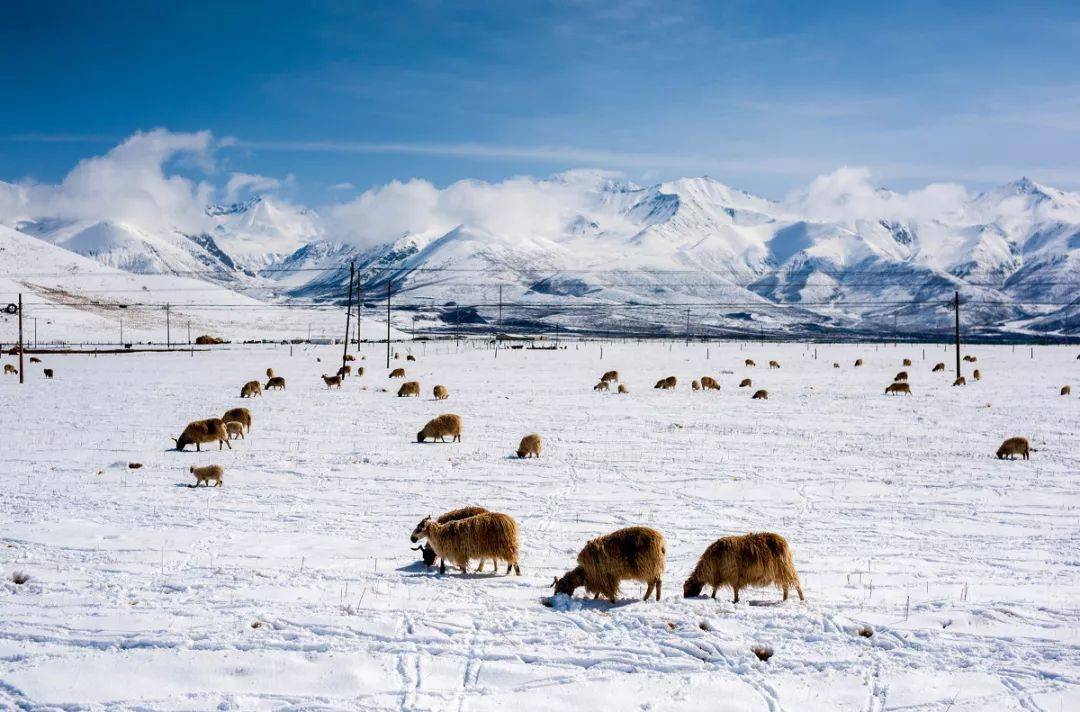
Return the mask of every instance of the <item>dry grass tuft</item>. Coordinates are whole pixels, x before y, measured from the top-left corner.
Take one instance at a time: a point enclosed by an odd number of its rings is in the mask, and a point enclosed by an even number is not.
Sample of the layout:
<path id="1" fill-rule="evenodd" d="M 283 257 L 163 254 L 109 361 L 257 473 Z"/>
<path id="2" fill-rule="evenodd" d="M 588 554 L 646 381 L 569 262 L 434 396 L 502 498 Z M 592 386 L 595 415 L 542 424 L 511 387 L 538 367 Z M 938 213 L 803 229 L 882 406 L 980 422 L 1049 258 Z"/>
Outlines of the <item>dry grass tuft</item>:
<path id="1" fill-rule="evenodd" d="M 11 574 L 10 580 L 17 585 L 22 585 L 26 583 L 30 580 L 30 576 L 24 572 L 16 571 Z"/>

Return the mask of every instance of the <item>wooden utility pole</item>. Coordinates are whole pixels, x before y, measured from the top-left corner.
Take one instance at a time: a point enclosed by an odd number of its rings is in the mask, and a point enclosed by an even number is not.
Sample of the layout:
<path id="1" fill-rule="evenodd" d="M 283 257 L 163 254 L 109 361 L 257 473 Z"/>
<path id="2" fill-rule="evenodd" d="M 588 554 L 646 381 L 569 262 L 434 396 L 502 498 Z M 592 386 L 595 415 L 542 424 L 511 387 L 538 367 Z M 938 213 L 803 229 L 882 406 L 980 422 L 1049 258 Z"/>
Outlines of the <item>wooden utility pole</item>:
<path id="1" fill-rule="evenodd" d="M 389 368 L 391 359 L 391 339 L 390 334 L 391 306 L 391 278 L 387 278 L 387 290 L 386 299 L 387 309 L 386 313 L 387 325 L 386 341 L 387 345 L 386 350 L 386 367 Z"/>
<path id="2" fill-rule="evenodd" d="M 688 346 L 690 341 L 690 310 L 691 309 L 687 308 L 686 313 L 686 340 L 685 345 Z"/>
<path id="3" fill-rule="evenodd" d="M 20 293 L 18 297 L 18 338 L 19 344 L 18 348 L 19 358 L 19 380 L 20 384 L 24 383 L 25 370 L 24 363 L 23 322 L 23 311 L 22 294 Z"/>
<path id="4" fill-rule="evenodd" d="M 348 288 L 345 335 L 342 362 L 342 368 L 346 367 L 350 338 L 350 321 L 352 309 L 353 285 L 355 274 L 355 261 L 350 263 L 350 272 Z"/>
<path id="5" fill-rule="evenodd" d="M 356 326 L 356 331 L 357 349 L 359 349 L 361 334 L 361 314 L 363 303 L 363 294 L 360 277 L 358 275 L 356 282 L 357 303 Z"/>
<path id="6" fill-rule="evenodd" d="M 167 348 L 171 350 L 171 330 L 170 309 L 170 305 L 166 304 L 165 308 L 167 321 Z"/>
<path id="7" fill-rule="evenodd" d="M 954 294 L 955 323 L 956 373 L 956 377 L 961 378 L 961 356 L 960 351 L 961 347 L 960 336 L 960 309 L 959 294 L 957 290 Z"/>

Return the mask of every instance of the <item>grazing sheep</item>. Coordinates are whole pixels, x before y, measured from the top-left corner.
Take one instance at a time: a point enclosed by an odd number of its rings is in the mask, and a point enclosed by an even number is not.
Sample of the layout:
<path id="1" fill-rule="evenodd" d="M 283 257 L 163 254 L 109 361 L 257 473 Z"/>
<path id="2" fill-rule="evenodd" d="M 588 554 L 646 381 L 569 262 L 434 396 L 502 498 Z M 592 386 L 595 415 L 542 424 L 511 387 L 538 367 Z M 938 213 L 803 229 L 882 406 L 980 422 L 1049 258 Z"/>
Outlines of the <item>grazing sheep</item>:
<path id="1" fill-rule="evenodd" d="M 752 399 L 768 399 L 768 394 L 767 390 L 761 389 L 763 390 L 758 390 L 753 394 Z"/>
<path id="2" fill-rule="evenodd" d="M 750 378 L 743 378 L 739 385 L 740 388 L 745 387 L 752 387 L 752 382 Z"/>
<path id="3" fill-rule="evenodd" d="M 214 486 L 220 487 L 222 485 L 223 469 L 220 465 L 210 465 L 206 466 L 190 466 L 189 471 L 196 476 L 196 485 L 188 485 L 193 488 L 197 487 L 201 484 L 205 484 L 209 488 L 211 480 L 217 483 Z"/>
<path id="4" fill-rule="evenodd" d="M 998 459 L 1003 459 L 1007 457 L 1014 460 L 1016 455 L 1021 455 L 1024 460 L 1029 459 L 1029 453 L 1031 450 L 1028 439 L 1022 437 L 1012 437 L 1005 440 L 997 450 L 996 455 Z"/>
<path id="5" fill-rule="evenodd" d="M 448 398 L 448 392 L 447 388 L 443 385 L 436 385 L 433 390 L 433 395 L 434 399 L 439 400 L 444 400 Z"/>
<path id="6" fill-rule="evenodd" d="M 861 367 L 863 364 L 863 359 L 859 358 L 854 363 L 854 367 Z"/>
<path id="7" fill-rule="evenodd" d="M 692 390 L 695 391 L 699 391 L 701 388 L 700 384 L 697 380 L 693 380 L 691 384 Z"/>
<path id="8" fill-rule="evenodd" d="M 261 396 L 262 392 L 261 384 L 257 381 L 249 381 L 242 386 L 240 397 L 243 398 L 250 398 L 256 396 Z"/>
<path id="9" fill-rule="evenodd" d="M 909 384 L 902 382 L 894 382 L 885 389 L 886 394 L 890 393 L 911 395 L 911 392 Z"/>
<path id="10" fill-rule="evenodd" d="M 654 387 L 658 389 L 674 389 L 677 384 L 677 380 L 675 376 L 670 376 L 659 380 Z"/>
<path id="11" fill-rule="evenodd" d="M 266 375 L 268 379 L 273 379 L 275 376 L 273 368 L 267 368 L 266 371 Z"/>
<path id="12" fill-rule="evenodd" d="M 481 559 L 481 568 L 485 559 L 494 559 L 496 563 L 500 560 L 507 562 L 507 575 L 512 570 L 520 576 L 519 555 L 520 542 L 518 526 L 514 519 L 505 514 L 494 512 L 484 512 L 464 518 L 441 523 L 429 516 L 418 524 L 411 537 L 413 544 L 426 538 L 435 554 L 445 560 L 439 571 L 445 574 L 445 561 L 449 561 L 466 574 L 469 559 Z"/>
<path id="13" fill-rule="evenodd" d="M 394 368 L 389 375 L 389 378 L 404 378 L 406 374 L 405 370 L 402 368 Z"/>
<path id="14" fill-rule="evenodd" d="M 11 374 L 18 374 L 17 369 L 13 365 L 9 364 L 4 364 L 4 375 Z"/>
<path id="15" fill-rule="evenodd" d="M 614 381 L 620 381 L 618 371 L 612 370 L 604 373 L 600 380 L 605 382 Z"/>
<path id="16" fill-rule="evenodd" d="M 235 421 L 244 424 L 250 433 L 252 423 L 252 417 L 250 411 L 246 408 L 239 407 L 227 410 L 222 417 L 222 421 Z"/>
<path id="17" fill-rule="evenodd" d="M 420 385 L 418 381 L 409 381 L 402 384 L 397 392 L 397 396 L 401 397 L 413 396 L 420 397 Z"/>
<path id="18" fill-rule="evenodd" d="M 840 364 L 838 362 L 834 362 L 833 364 L 833 368 L 835 369 L 839 369 L 840 368 Z"/>
<path id="19" fill-rule="evenodd" d="M 707 376 L 701 377 L 700 383 L 703 390 L 719 390 L 720 387 L 717 381 L 713 377 Z"/>
<path id="20" fill-rule="evenodd" d="M 620 383 L 618 387 L 617 392 L 620 394 L 627 394 L 629 393 L 629 389 L 624 385 Z"/>
<path id="21" fill-rule="evenodd" d="M 979 369 L 974 369 L 973 374 L 973 378 L 976 382 L 981 380 L 981 374 Z"/>
<path id="22" fill-rule="evenodd" d="M 779 369 L 780 367 L 780 363 L 774 360 L 770 360 L 769 364 L 769 368 L 772 369 Z"/>
<path id="23" fill-rule="evenodd" d="M 523 437 L 516 452 L 518 458 L 533 457 L 539 458 L 541 454 L 542 440 L 540 434 L 531 434 Z"/>
<path id="24" fill-rule="evenodd" d="M 436 521 L 442 525 L 448 522 L 467 518 L 490 511 L 485 508 L 477 506 L 470 506 L 449 511 L 439 516 Z M 422 544 L 412 550 L 421 552 L 425 566 L 429 567 L 434 564 L 437 557 L 434 549 L 428 544 Z M 440 571 L 445 574 L 445 562 L 440 561 Z M 414 530 L 413 535 L 418 535 L 420 530 L 420 524 Z M 482 570 L 484 563 L 483 559 L 477 571 Z M 497 571 L 497 565 L 493 560 L 493 566 Z"/>
<path id="25" fill-rule="evenodd" d="M 355 356 L 352 354 L 345 354 L 344 359 L 346 362 L 350 362 L 355 361 Z"/>
<path id="26" fill-rule="evenodd" d="M 341 376 L 329 376 L 325 374 L 322 374 L 321 377 L 328 389 L 331 388 L 341 388 L 342 381 Z"/>
<path id="27" fill-rule="evenodd" d="M 235 439 L 238 437 L 244 440 L 244 427 L 243 423 L 237 421 L 233 421 L 225 421 L 225 426 L 230 439 Z"/>
<path id="28" fill-rule="evenodd" d="M 898 382 L 903 381 L 908 381 L 909 379 L 907 371 L 898 372 L 894 378 L 894 381 Z"/>
<path id="29" fill-rule="evenodd" d="M 578 566 L 553 582 L 555 593 L 572 596 L 577 588 L 583 586 L 597 598 L 603 596 L 614 604 L 622 580 L 637 580 L 647 585 L 644 601 L 655 593 L 655 600 L 660 600 L 666 549 L 664 537 L 659 531 L 648 527 L 636 526 L 618 530 L 609 534 L 590 540 L 580 552 L 577 558 Z"/>
<path id="30" fill-rule="evenodd" d="M 932 372 L 945 372 L 945 365 L 943 362 L 939 362 L 933 367 Z"/>
<path id="31" fill-rule="evenodd" d="M 357 368 L 357 376 L 360 377 L 364 376 L 365 370 L 365 368 L 361 366 Z"/>
<path id="32" fill-rule="evenodd" d="M 599 381 L 593 388 L 594 391 L 609 391 L 609 383 L 606 381 Z"/>
<path id="33" fill-rule="evenodd" d="M 429 421 L 422 430 L 417 433 L 417 442 L 421 443 L 430 437 L 433 441 L 437 438 L 440 442 L 445 442 L 445 436 L 452 436 L 452 442 L 461 442 L 462 421 L 459 415 L 453 414 L 443 414 Z"/>
<path id="34" fill-rule="evenodd" d="M 977 357 L 969 355 L 965 355 L 963 358 L 963 361 L 973 363 L 977 361 Z"/>
<path id="35" fill-rule="evenodd" d="M 795 587 L 801 601 L 805 598 L 794 564 L 788 543 L 784 537 L 776 533 L 760 532 L 737 536 L 723 537 L 712 543 L 700 557 L 694 570 L 684 584 L 683 593 L 686 598 L 698 596 L 706 584 L 713 587 L 711 596 L 715 599 L 718 587 L 729 586 L 733 589 L 733 603 L 738 603 L 740 589 L 750 586 L 759 587 L 775 585 L 782 589 L 783 600 L 787 600 L 790 587 Z"/>
<path id="36" fill-rule="evenodd" d="M 351 375 L 352 371 L 351 366 L 347 365 L 343 365 L 338 369 L 337 374 L 338 377 L 343 379 L 348 376 Z"/>
<path id="37" fill-rule="evenodd" d="M 907 367 L 912 366 L 912 360 L 908 358 L 904 358 L 901 365 Z"/>
<path id="38" fill-rule="evenodd" d="M 745 367 L 756 367 L 756 363 L 751 359 L 745 359 L 744 364 Z"/>
<path id="39" fill-rule="evenodd" d="M 954 387 L 959 386 L 966 386 L 966 377 L 960 376 L 954 380 L 953 385 Z"/>
<path id="40" fill-rule="evenodd" d="M 1061 388 L 1060 393 L 1061 396 L 1066 396 L 1071 395 L 1071 385 L 1066 385 Z"/>
<path id="41" fill-rule="evenodd" d="M 411 354 L 410 354 L 406 356 L 406 360 L 415 362 L 416 360 L 415 356 Z"/>
<path id="42" fill-rule="evenodd" d="M 196 444 L 197 451 L 201 451 L 201 443 L 219 442 L 219 450 L 228 445 L 230 450 L 232 445 L 228 443 L 228 435 L 223 420 L 218 418 L 211 418 L 203 420 L 193 421 L 187 425 L 179 438 L 173 438 L 176 445 L 176 450 L 181 451 L 189 444 Z"/>
<path id="43" fill-rule="evenodd" d="M 34 363 L 41 363 L 41 359 L 37 357 L 33 356 L 29 357 L 29 362 L 33 364 Z"/>
<path id="44" fill-rule="evenodd" d="M 285 377 L 275 376 L 270 378 L 264 387 L 265 390 L 275 389 L 280 390 L 285 390 Z"/>
<path id="45" fill-rule="evenodd" d="M 393 358 L 396 359 L 400 359 L 400 356 L 398 352 L 394 352 L 393 354 Z"/>
<path id="46" fill-rule="evenodd" d="M 53 369 L 49 368 L 44 368 L 43 371 L 44 377 L 47 379 L 52 379 L 54 375 Z"/>

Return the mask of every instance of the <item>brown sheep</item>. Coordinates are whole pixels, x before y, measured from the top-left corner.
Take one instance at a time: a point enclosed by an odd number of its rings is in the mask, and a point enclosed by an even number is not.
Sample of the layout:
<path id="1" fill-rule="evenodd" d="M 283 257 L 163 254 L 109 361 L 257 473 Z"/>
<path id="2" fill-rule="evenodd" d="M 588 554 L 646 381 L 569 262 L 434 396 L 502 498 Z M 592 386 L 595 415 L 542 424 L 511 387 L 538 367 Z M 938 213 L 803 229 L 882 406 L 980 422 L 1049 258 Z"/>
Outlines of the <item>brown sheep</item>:
<path id="1" fill-rule="evenodd" d="M 361 366 L 357 368 L 357 376 L 360 377 L 364 376 L 365 370 L 365 368 Z"/>
<path id="2" fill-rule="evenodd" d="M 394 368 L 389 375 L 389 378 L 404 378 L 406 374 L 405 370 L 402 368 Z"/>
<path id="3" fill-rule="evenodd" d="M 719 390 L 720 387 L 717 381 L 713 377 L 707 376 L 701 377 L 700 383 L 703 390 Z"/>
<path id="4" fill-rule="evenodd" d="M 351 375 L 352 371 L 351 366 L 347 365 L 342 365 L 338 370 L 336 375 L 340 378 L 344 379 L 347 376 Z"/>
<path id="5" fill-rule="evenodd" d="M 908 358 L 904 358 L 902 362 L 902 366 L 908 367 L 912 366 L 912 360 Z"/>
<path id="6" fill-rule="evenodd" d="M 223 420 L 218 418 L 211 418 L 203 420 L 193 421 L 187 425 L 179 438 L 173 438 L 176 445 L 176 450 L 181 451 L 189 444 L 196 444 L 197 451 L 201 451 L 201 443 L 219 442 L 219 451 L 226 445 L 230 450 L 232 445 L 228 443 L 228 435 Z"/>
<path id="7" fill-rule="evenodd" d="M 285 390 L 285 377 L 275 376 L 270 378 L 264 387 L 265 390 L 275 389 L 280 390 Z"/>
<path id="8" fill-rule="evenodd" d="M 408 381 L 401 385 L 397 393 L 397 397 L 420 396 L 420 385 L 418 381 Z"/>
<path id="9" fill-rule="evenodd" d="M 789 587 L 795 587 L 801 601 L 805 598 L 794 564 L 788 543 L 784 537 L 776 533 L 760 532 L 737 536 L 723 537 L 712 543 L 700 557 L 694 570 L 684 584 L 683 593 L 686 598 L 698 596 L 706 584 L 713 587 L 711 596 L 715 599 L 718 587 L 730 586 L 734 592 L 733 603 L 738 603 L 740 589 L 750 586 L 759 587 L 773 585 L 780 587 L 785 601 L 788 597 Z"/>
<path id="10" fill-rule="evenodd" d="M 907 371 L 898 372 L 894 378 L 894 381 L 898 382 L 903 381 L 908 381 L 909 379 Z"/>
<path id="11" fill-rule="evenodd" d="M 745 367 L 756 367 L 756 363 L 751 359 L 745 359 L 744 364 Z"/>
<path id="12" fill-rule="evenodd" d="M 1072 396 L 1072 386 L 1061 386 L 1061 395 L 1066 396 Z"/>
<path id="13" fill-rule="evenodd" d="M 618 387 L 617 392 L 620 394 L 627 394 L 629 393 L 629 389 L 624 385 L 620 383 Z"/>
<path id="14" fill-rule="evenodd" d="M 539 458 L 541 454 L 542 442 L 542 437 L 538 434 L 531 434 L 523 437 L 516 452 L 518 458 L 533 457 Z"/>
<path id="15" fill-rule="evenodd" d="M 11 374 L 18 374 L 17 369 L 13 365 L 9 364 L 4 364 L 4 375 Z"/>
<path id="16" fill-rule="evenodd" d="M 943 362 L 939 362 L 933 367 L 932 372 L 945 372 L 945 365 Z"/>
<path id="17" fill-rule="evenodd" d="M 863 366 L 863 359 L 859 358 L 854 363 L 854 367 L 859 367 Z"/>
<path id="18" fill-rule="evenodd" d="M 976 382 L 981 380 L 981 374 L 979 369 L 974 369 L 973 374 L 973 378 Z"/>
<path id="19" fill-rule="evenodd" d="M 43 371 L 44 377 L 47 379 L 52 379 L 54 375 L 53 369 L 49 368 L 44 368 Z"/>
<path id="20" fill-rule="evenodd" d="M 577 558 L 578 566 L 553 582 L 555 593 L 572 596 L 577 588 L 583 586 L 597 598 L 603 596 L 614 604 L 622 580 L 635 580 L 646 584 L 647 589 L 643 600 L 647 600 L 655 593 L 655 600 L 660 600 L 666 549 L 664 537 L 659 531 L 648 527 L 636 526 L 618 530 L 609 534 L 590 540 L 580 552 Z"/>
<path id="21" fill-rule="evenodd" d="M 29 356 L 29 361 L 31 364 L 36 363 L 41 363 L 41 359 L 37 357 L 31 356 L 30 358 Z"/>
<path id="22" fill-rule="evenodd" d="M 606 381 L 599 381 L 593 388 L 594 391 L 609 391 L 609 383 Z"/>
<path id="23" fill-rule="evenodd" d="M 834 362 L 833 364 L 833 368 L 835 369 L 839 369 L 840 368 L 840 364 L 838 362 Z"/>
<path id="24" fill-rule="evenodd" d="M 769 368 L 772 369 L 778 369 L 781 367 L 780 366 L 779 362 L 774 360 L 770 360 L 769 364 Z"/>
<path id="25" fill-rule="evenodd" d="M 470 506 L 448 511 L 437 518 L 438 523 L 442 524 L 467 518 L 490 511 L 485 508 L 477 506 Z M 412 550 L 420 551 L 426 568 L 432 566 L 437 557 L 433 548 L 427 544 L 422 544 Z M 445 574 L 445 561 L 440 561 L 440 572 Z M 423 521 L 414 530 L 413 535 L 418 535 Z M 477 571 L 482 570 L 484 563 L 483 559 Z M 497 564 L 493 561 L 494 567 L 497 571 Z"/>
<path id="26" fill-rule="evenodd" d="M 256 380 L 254 381 L 249 381 L 242 386 L 240 397 L 243 398 L 250 398 L 256 396 L 261 396 L 262 392 L 262 388 L 260 382 Z"/>
<path id="27" fill-rule="evenodd" d="M 433 390 L 433 396 L 435 400 L 444 400 L 448 398 L 448 392 L 447 388 L 443 385 L 436 385 Z"/>
<path id="28" fill-rule="evenodd" d="M 250 411 L 246 408 L 241 408 L 228 409 L 222 416 L 222 420 L 226 422 L 231 421 L 239 422 L 246 426 L 249 433 L 252 425 L 252 417 Z"/>
<path id="29" fill-rule="evenodd" d="M 1003 459 L 1007 457 L 1014 460 L 1016 455 L 1021 455 L 1024 460 L 1029 459 L 1029 452 L 1032 450 L 1027 439 L 1023 437 L 1012 437 L 1005 440 L 996 452 L 997 459 Z"/>
<path id="30" fill-rule="evenodd" d="M 322 374 L 321 377 L 328 389 L 333 388 L 341 388 L 342 382 L 342 378 L 339 376 L 329 376 L 325 374 Z"/>
<path id="31" fill-rule="evenodd" d="M 352 354 L 345 354 L 344 359 L 346 362 L 350 362 L 355 361 L 355 356 Z"/>
<path id="32" fill-rule="evenodd" d="M 675 376 L 670 376 L 659 380 L 654 387 L 658 389 L 671 389 L 675 388 L 677 384 L 677 380 Z"/>
<path id="33" fill-rule="evenodd" d="M 758 390 L 753 394 L 752 399 L 768 399 L 768 394 L 767 390 L 762 389 Z"/>
<path id="34" fill-rule="evenodd" d="M 886 394 L 890 393 L 911 395 L 911 392 L 909 384 L 902 382 L 894 382 L 885 389 Z"/>
<path id="35" fill-rule="evenodd" d="M 393 357 L 396 361 L 396 359 L 400 359 L 400 355 L 397 351 L 393 353 Z"/>
<path id="36" fill-rule="evenodd" d="M 619 377 L 618 371 L 612 370 L 613 371 L 608 371 L 603 374 L 600 380 L 605 382 L 614 381 L 618 382 L 620 380 Z"/>
<path id="37" fill-rule="evenodd" d="M 692 390 L 695 391 L 699 391 L 701 388 L 700 384 L 697 380 L 693 380 L 691 384 Z"/>
<path id="38" fill-rule="evenodd" d="M 436 555 L 450 562 L 466 574 L 469 559 L 478 559 L 482 562 L 488 558 L 507 562 L 507 575 L 512 570 L 520 576 L 519 555 L 520 544 L 518 526 L 514 519 L 505 514 L 494 512 L 484 512 L 466 518 L 440 523 L 429 516 L 421 521 L 412 534 L 411 541 L 416 543 L 425 537 Z M 445 574 L 445 563 L 440 571 Z"/>
<path id="39" fill-rule="evenodd" d="M 215 486 L 219 487 L 222 485 L 223 469 L 220 465 L 209 465 L 200 467 L 196 466 L 190 466 L 189 471 L 196 476 L 196 485 L 188 485 L 193 488 L 202 484 L 209 487 L 211 481 L 217 482 Z"/>
<path id="40" fill-rule="evenodd" d="M 966 386 L 966 377 L 960 376 L 954 380 L 953 385 L 954 387 L 959 386 Z"/>
<path id="41" fill-rule="evenodd" d="M 409 361 L 415 362 L 416 360 L 415 356 L 411 354 L 410 354 L 406 356 L 406 360 Z"/>
<path id="42" fill-rule="evenodd" d="M 977 358 L 974 356 L 968 355 L 963 356 L 963 361 L 973 363 L 977 361 Z"/>
<path id="43" fill-rule="evenodd" d="M 430 437 L 433 441 L 437 438 L 440 442 L 445 442 L 445 436 L 452 436 L 452 442 L 461 442 L 462 421 L 459 415 L 453 414 L 443 414 L 429 421 L 422 430 L 417 433 L 417 442 L 421 443 Z"/>
<path id="44" fill-rule="evenodd" d="M 244 440 L 244 424 L 237 421 L 233 421 L 225 421 L 225 426 L 230 439 L 235 439 L 238 437 Z"/>
<path id="45" fill-rule="evenodd" d="M 752 387 L 752 382 L 750 378 L 743 378 L 739 385 L 740 388 L 745 387 Z"/>
<path id="46" fill-rule="evenodd" d="M 273 368 L 267 368 L 266 371 L 266 375 L 268 379 L 273 379 L 275 376 Z"/>

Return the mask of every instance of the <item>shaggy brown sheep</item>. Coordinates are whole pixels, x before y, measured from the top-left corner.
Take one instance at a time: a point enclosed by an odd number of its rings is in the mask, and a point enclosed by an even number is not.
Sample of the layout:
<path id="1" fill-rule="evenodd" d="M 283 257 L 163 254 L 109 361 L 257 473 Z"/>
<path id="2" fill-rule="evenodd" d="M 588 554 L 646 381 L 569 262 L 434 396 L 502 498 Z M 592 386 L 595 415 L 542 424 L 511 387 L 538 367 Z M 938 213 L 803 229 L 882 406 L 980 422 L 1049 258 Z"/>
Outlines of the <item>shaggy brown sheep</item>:
<path id="1" fill-rule="evenodd" d="M 222 416 L 222 420 L 226 422 L 231 421 L 239 422 L 246 426 L 247 430 L 250 432 L 252 424 L 252 417 L 250 411 L 246 408 L 238 407 L 226 411 Z"/>
<path id="2" fill-rule="evenodd" d="M 261 396 L 262 392 L 261 384 L 257 381 L 249 381 L 242 386 L 240 397 L 243 398 L 249 398 L 257 396 Z"/>
<path id="3" fill-rule="evenodd" d="M 530 434 L 523 437 L 516 452 L 518 458 L 533 457 L 539 458 L 541 456 L 542 438 L 539 434 Z"/>
<path id="4" fill-rule="evenodd" d="M 181 451 L 189 444 L 196 444 L 197 451 L 201 451 L 201 443 L 219 442 L 219 451 L 225 446 L 231 447 L 228 441 L 228 435 L 223 420 L 218 418 L 211 418 L 203 420 L 193 421 L 187 425 L 179 438 L 173 438 L 176 445 L 176 450 Z"/>
<path id="5" fill-rule="evenodd" d="M 910 387 L 907 383 L 901 382 L 894 382 L 885 389 L 885 394 L 891 394 L 889 393 L 911 395 Z"/>
<path id="6" fill-rule="evenodd" d="M 397 392 L 397 396 L 401 397 L 413 396 L 420 397 L 420 385 L 418 381 L 409 381 L 402 384 Z"/>
<path id="7" fill-rule="evenodd" d="M 448 522 L 467 518 L 490 511 L 485 508 L 477 506 L 469 506 L 448 511 L 437 518 L 437 523 L 444 524 Z M 422 544 L 412 549 L 416 551 L 420 551 L 425 565 L 430 568 L 438 557 L 434 549 L 428 544 Z M 414 529 L 412 536 L 418 537 L 424 520 Z M 440 572 L 445 574 L 445 560 L 440 560 Z M 477 571 L 481 571 L 485 562 L 482 559 Z M 493 566 L 497 571 L 497 564 L 493 559 Z"/>
<path id="8" fill-rule="evenodd" d="M 603 596 L 614 604 L 622 580 L 637 580 L 647 585 L 644 601 L 655 593 L 655 599 L 660 600 L 666 547 L 663 535 L 658 531 L 649 527 L 637 526 L 618 530 L 609 534 L 590 540 L 580 552 L 577 558 L 578 566 L 553 582 L 555 593 L 571 596 L 577 588 L 583 586 L 597 598 Z"/>
<path id="9" fill-rule="evenodd" d="M 447 388 L 443 385 L 436 385 L 433 390 L 433 395 L 434 399 L 439 400 L 444 400 L 448 398 L 448 392 Z"/>
<path id="10" fill-rule="evenodd" d="M 518 526 L 514 519 L 505 514 L 494 512 L 485 512 L 466 518 L 440 523 L 429 516 L 420 522 L 411 537 L 413 544 L 426 538 L 436 555 L 458 567 L 462 573 L 466 573 L 469 559 L 478 559 L 482 562 L 487 559 L 507 561 L 507 575 L 512 570 L 520 576 L 519 555 L 520 544 Z"/>
<path id="11" fill-rule="evenodd" d="M 1014 460 L 1016 455 L 1021 455 L 1024 460 L 1029 459 L 1029 452 L 1032 450 L 1027 439 L 1023 437 L 1012 437 L 1005 440 L 996 452 L 996 456 L 1000 459 L 1008 458 Z"/>
<path id="12" fill-rule="evenodd" d="M 219 487 L 222 485 L 223 473 L 223 468 L 219 465 L 209 465 L 207 466 L 190 466 L 189 471 L 196 476 L 196 484 L 188 486 L 193 488 L 203 484 L 209 488 L 211 481 L 217 482 L 215 486 Z"/>
<path id="13" fill-rule="evenodd" d="M 733 589 L 733 603 L 738 603 L 740 589 L 750 586 L 757 587 L 775 585 L 782 589 L 783 600 L 787 600 L 790 587 L 795 587 L 801 601 L 805 598 L 794 564 L 788 543 L 784 537 L 776 533 L 761 532 L 720 538 L 711 544 L 700 557 L 694 570 L 684 584 L 683 593 L 686 598 L 698 596 L 706 584 L 713 588 L 711 596 L 715 599 L 718 587 L 729 586 Z"/>
<path id="14" fill-rule="evenodd" d="M 441 442 L 445 442 L 445 436 L 452 436 L 452 441 L 461 442 L 462 421 L 459 415 L 453 414 L 443 414 L 429 421 L 422 430 L 417 433 L 417 442 L 423 443 L 428 438 L 433 440 L 437 439 Z"/>

